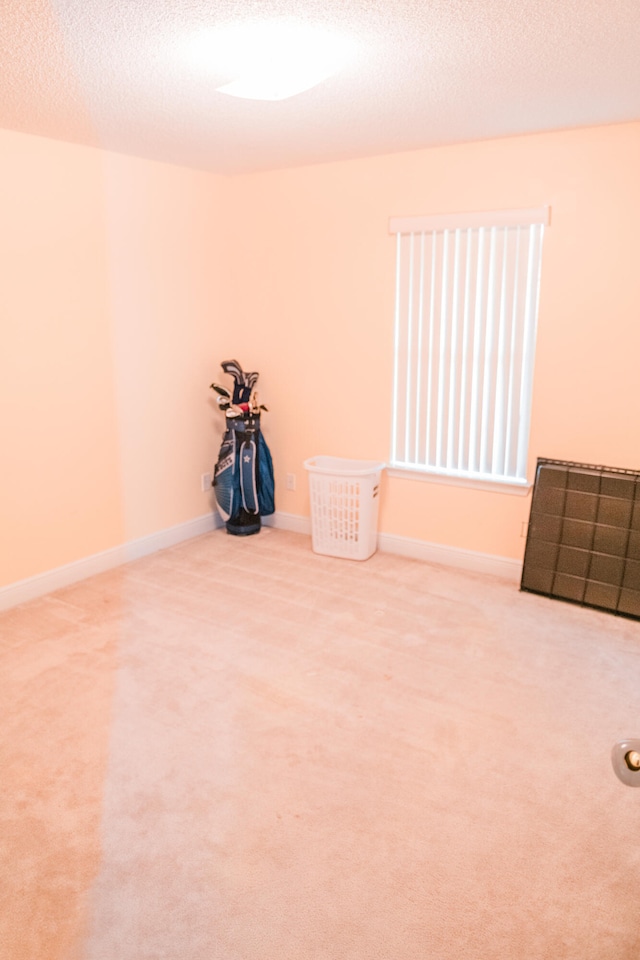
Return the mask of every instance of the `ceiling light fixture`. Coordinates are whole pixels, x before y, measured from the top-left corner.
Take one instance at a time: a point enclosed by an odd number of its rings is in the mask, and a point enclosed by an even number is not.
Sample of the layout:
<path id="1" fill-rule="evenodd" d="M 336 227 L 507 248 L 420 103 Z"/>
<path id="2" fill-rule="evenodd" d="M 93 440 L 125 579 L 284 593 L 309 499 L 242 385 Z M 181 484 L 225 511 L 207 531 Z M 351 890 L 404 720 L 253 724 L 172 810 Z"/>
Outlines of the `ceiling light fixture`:
<path id="1" fill-rule="evenodd" d="M 219 92 L 237 97 L 260 100 L 284 100 L 311 88 L 337 72 L 347 63 L 353 52 L 352 44 L 346 39 L 322 28 L 287 20 L 253 21 L 226 26 L 207 36 L 199 38 L 194 47 L 194 54 L 219 75 L 228 76 L 228 81 L 215 89 Z"/>

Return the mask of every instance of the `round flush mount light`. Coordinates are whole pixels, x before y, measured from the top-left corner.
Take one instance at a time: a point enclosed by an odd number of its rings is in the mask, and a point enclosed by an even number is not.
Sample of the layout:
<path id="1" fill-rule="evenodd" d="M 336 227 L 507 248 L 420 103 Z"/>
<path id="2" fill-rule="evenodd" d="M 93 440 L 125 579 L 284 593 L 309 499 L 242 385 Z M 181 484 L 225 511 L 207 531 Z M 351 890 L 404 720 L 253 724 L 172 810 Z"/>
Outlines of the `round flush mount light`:
<path id="1" fill-rule="evenodd" d="M 314 87 L 343 68 L 353 56 L 353 44 L 346 38 L 320 27 L 289 20 L 271 20 L 267 21 L 247 21 L 226 25 L 196 39 L 191 46 L 192 57 L 218 76 L 228 79 L 215 89 L 221 93 L 237 97 L 260 100 L 283 100 Z"/>

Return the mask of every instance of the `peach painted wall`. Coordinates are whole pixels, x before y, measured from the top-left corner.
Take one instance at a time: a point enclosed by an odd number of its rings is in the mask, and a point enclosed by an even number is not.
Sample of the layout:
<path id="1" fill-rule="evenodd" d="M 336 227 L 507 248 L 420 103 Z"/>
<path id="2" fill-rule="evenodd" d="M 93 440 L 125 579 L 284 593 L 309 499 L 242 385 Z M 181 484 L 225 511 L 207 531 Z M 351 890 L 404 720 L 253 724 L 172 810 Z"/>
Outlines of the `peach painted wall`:
<path id="1" fill-rule="evenodd" d="M 135 539 L 200 516 L 211 510 L 212 495 L 200 492 L 200 474 L 212 471 L 222 424 L 209 387 L 230 336 L 225 237 L 225 180 L 202 172 L 105 153 L 104 158 L 110 316 L 112 328 L 121 489 L 125 541 Z"/>
<path id="2" fill-rule="evenodd" d="M 0 474 L 0 583 L 8 583 L 120 543 L 122 535 L 111 346 L 107 301 L 102 167 L 99 152 L 3 131 L 0 135 L 0 183 L 2 218 L 0 229 L 0 260 L 2 272 L 0 318 L 2 345 L 0 364 L 1 469 Z"/>
<path id="3" fill-rule="evenodd" d="M 304 458 L 320 453 L 387 460 L 389 452 L 394 296 L 394 240 L 388 233 L 388 216 L 551 205 L 553 222 L 545 237 L 529 470 L 532 478 L 537 455 L 630 467 L 640 466 L 639 403 L 636 384 L 640 346 L 640 271 L 637 266 L 637 226 L 640 221 L 640 123 L 484 142 L 234 178 L 234 241 L 232 265 L 238 355 L 248 367 L 260 370 L 264 397 L 273 410 L 264 421 L 277 468 L 278 508 L 289 513 L 309 514 Z M 530 498 L 389 477 L 384 482 L 380 527 L 385 532 L 518 559 L 523 554 L 522 523 L 528 516 Z M 297 492 L 284 491 L 284 475 L 297 473 Z"/>
<path id="4" fill-rule="evenodd" d="M 17 133 L 0 131 L 0 260 L 3 278 L 0 288 L 0 532 L 0 585 L 15 582 L 206 513 L 211 499 L 199 491 L 199 474 L 211 468 L 218 417 L 211 407 L 207 389 L 220 348 L 215 337 L 228 313 L 222 279 L 225 273 L 222 221 L 225 204 L 224 180 L 211 175 Z"/>
<path id="5" fill-rule="evenodd" d="M 640 220 L 640 124 L 630 124 L 480 143 L 225 179 L 217 176 L 5 131 L 0 133 L 0 189 L 2 197 L 0 316 L 2 343 L 0 354 L 0 586 L 205 514 L 211 498 L 199 491 L 198 476 L 211 468 L 222 423 L 206 387 L 227 355 L 261 372 L 260 393 L 272 410 L 263 421 L 276 463 L 277 505 L 282 512 L 309 513 L 303 459 L 317 453 L 386 459 L 389 447 L 393 325 L 394 243 L 387 231 L 388 216 L 551 204 L 553 221 L 545 240 L 529 473 L 538 455 L 638 467 L 640 443 L 635 385 L 639 343 L 640 274 L 636 267 L 636 225 Z M 386 477 L 380 527 L 387 532 L 504 556 L 522 556 L 521 524 L 528 514 L 529 499 Z M 283 489 L 287 472 L 297 473 L 297 492 Z"/>

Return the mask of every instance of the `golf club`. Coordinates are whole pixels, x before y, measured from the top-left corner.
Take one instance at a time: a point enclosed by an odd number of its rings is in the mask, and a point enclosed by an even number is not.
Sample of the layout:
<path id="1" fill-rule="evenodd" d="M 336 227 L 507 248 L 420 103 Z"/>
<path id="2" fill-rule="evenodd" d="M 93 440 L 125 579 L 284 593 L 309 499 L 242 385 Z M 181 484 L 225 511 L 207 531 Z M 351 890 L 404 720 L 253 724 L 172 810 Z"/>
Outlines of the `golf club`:
<path id="1" fill-rule="evenodd" d="M 230 404 L 226 411 L 226 417 L 230 419 L 233 418 L 242 417 L 246 414 L 238 405 Z"/>
<path id="2" fill-rule="evenodd" d="M 216 392 L 223 398 L 231 399 L 231 395 L 230 391 L 226 388 L 214 382 L 209 387 Z"/>

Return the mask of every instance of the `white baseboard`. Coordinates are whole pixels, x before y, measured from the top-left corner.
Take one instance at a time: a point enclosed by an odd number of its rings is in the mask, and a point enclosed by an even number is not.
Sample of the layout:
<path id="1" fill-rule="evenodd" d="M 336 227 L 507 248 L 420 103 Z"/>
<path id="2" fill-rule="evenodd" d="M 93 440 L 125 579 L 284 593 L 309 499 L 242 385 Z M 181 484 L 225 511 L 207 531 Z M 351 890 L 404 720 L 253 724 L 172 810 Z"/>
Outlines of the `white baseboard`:
<path id="1" fill-rule="evenodd" d="M 483 553 L 390 534 L 381 533 L 378 537 L 378 546 L 380 551 L 408 557 L 442 565 L 496 576 L 519 583 L 521 578 L 522 565 L 520 561 L 511 558 Z"/>
<path id="2" fill-rule="evenodd" d="M 304 516 L 277 511 L 273 515 L 266 517 L 262 521 L 264 525 L 297 533 L 311 535 L 311 518 Z"/>
<path id="3" fill-rule="evenodd" d="M 0 588 L 0 610 L 4 610 L 62 588 L 97 574 L 192 538 L 211 531 L 220 526 L 222 522 L 217 514 L 210 513 L 93 555 L 24 580 Z"/>
<path id="4" fill-rule="evenodd" d="M 200 535 L 210 532 L 223 525 L 218 513 L 209 513 L 202 516 L 41 574 L 0 588 L 0 610 L 8 609 L 19 604 L 39 597 L 94 575 Z M 380 551 L 438 564 L 476 572 L 492 574 L 514 582 L 520 582 L 522 564 L 515 559 L 481 553 L 380 532 L 377 544 Z M 306 535 L 311 535 L 311 521 L 309 517 L 279 511 L 263 520 L 264 525 Z"/>
<path id="5" fill-rule="evenodd" d="M 515 559 L 473 551 L 385 533 L 378 533 L 378 547 L 380 551 L 465 570 L 494 575 L 513 582 L 521 582 L 522 563 Z M 294 532 L 311 535 L 311 522 L 309 517 L 277 511 L 273 516 L 264 519 L 265 525 Z"/>

